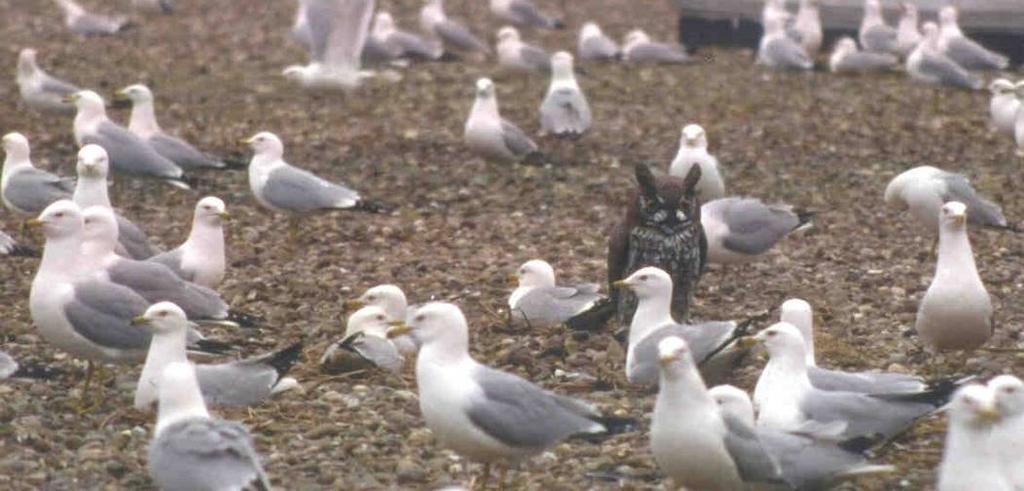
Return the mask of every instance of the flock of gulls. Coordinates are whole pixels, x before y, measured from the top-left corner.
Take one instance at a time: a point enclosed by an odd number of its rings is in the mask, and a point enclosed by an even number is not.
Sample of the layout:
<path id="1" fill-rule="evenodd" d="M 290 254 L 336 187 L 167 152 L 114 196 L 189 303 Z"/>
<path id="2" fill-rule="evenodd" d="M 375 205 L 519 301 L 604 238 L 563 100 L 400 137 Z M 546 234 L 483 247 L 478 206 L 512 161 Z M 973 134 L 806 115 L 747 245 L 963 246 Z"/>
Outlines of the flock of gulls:
<path id="1" fill-rule="evenodd" d="M 763 258 L 779 241 L 811 224 L 813 212 L 729 194 L 703 127 L 690 123 L 682 129 L 677 157 L 663 171 L 636 165 L 637 191 L 609 238 L 607 296 L 597 284 L 559 285 L 553 267 L 541 259 L 528 260 L 514 273 L 518 284 L 508 299 L 509 323 L 537 328 L 567 325 L 575 329 L 600 329 L 611 317 L 627 328 L 626 381 L 656 391 L 649 446 L 660 470 L 676 485 L 687 489 L 820 489 L 857 476 L 895 471 L 892 466 L 869 463 L 868 456 L 924 417 L 945 408 L 950 423 L 937 486 L 942 491 L 1023 489 L 1024 387 L 1017 377 L 1002 374 L 983 384 L 970 375 L 928 379 L 907 373 L 847 372 L 816 365 L 812 305 L 798 298 L 784 302 L 777 322 L 757 331 L 758 319 L 690 322 L 688 305 L 708 263 L 743 264 Z M 138 411 L 158 410 L 148 457 L 153 483 L 165 490 L 271 488 L 246 427 L 211 416 L 207 406 L 251 407 L 300 383 L 286 374 L 302 354 L 302 342 L 244 360 L 191 363 L 188 356 L 223 355 L 234 347 L 203 335 L 204 326 L 259 327 L 260 317 L 232 309 L 216 290 L 226 275 L 223 227 L 229 216 L 225 202 L 211 195 L 197 201 L 190 233 L 177 248 L 159 252 L 138 225 L 116 211 L 107 192 L 110 179 L 141 178 L 191 190 L 195 171 L 246 169 L 253 198 L 265 209 L 289 216 L 293 236 L 303 215 L 326 210 L 388 211 L 355 191 L 286 162 L 284 141 L 266 130 L 245 139 L 254 154 L 249 162 L 235 162 L 201 150 L 163 130 L 156 120 L 154 93 L 142 84 L 127 85 L 116 94 L 133 105 L 127 127 L 109 119 L 102 96 L 48 74 L 39 66 L 35 49 L 21 49 L 16 81 L 25 107 L 68 118 L 78 150 L 75 178 L 56 175 L 33 166 L 28 137 L 15 131 L 3 136 L 2 204 L 46 238 L 28 301 L 33 325 L 49 345 L 87 363 L 86 389 L 105 364 L 143 364 L 133 400 Z M 351 301 L 345 336 L 321 355 L 321 364 L 400 371 L 413 356 L 421 413 L 440 445 L 485 466 L 484 485 L 492 465 L 514 465 L 576 435 L 593 438 L 639 429 L 636 419 L 604 414 L 588 402 L 547 391 L 526 380 L 477 361 L 469 353 L 469 323 L 457 305 L 441 301 L 412 306 L 398 285 L 375 286 Z M 537 110 L 542 134 L 576 140 L 595 123 L 568 50 L 551 53 L 522 39 L 519 29 L 560 29 L 564 22 L 524 0 L 490 0 L 490 12 L 503 23 L 493 48 L 444 11 L 443 0 L 427 0 L 420 13 L 420 33 L 403 31 L 388 12 L 375 12 L 373 0 L 300 0 L 291 35 L 309 50 L 309 64 L 284 67 L 283 76 L 313 90 L 355 90 L 384 70 L 404 69 L 414 62 L 496 59 L 501 69 L 550 76 L 551 84 Z M 1015 231 L 997 204 L 981 196 L 963 175 L 924 165 L 899 174 L 884 190 L 885 202 L 902 209 L 921 234 L 937 238 L 935 275 L 919 305 L 915 327 L 922 345 L 952 359 L 984 346 L 993 334 L 993 305 L 977 270 L 968 235 L 973 226 Z M 866 0 L 859 39 L 839 39 L 827 63 L 833 72 L 891 70 L 901 63 L 913 78 L 977 90 L 983 82 L 969 70 L 1006 69 L 1007 59 L 976 44 L 959 31 L 956 7 L 942 7 L 938 21 L 920 25 L 915 5 L 906 2 L 897 29 L 886 24 L 878 0 Z M 818 0 L 802 0 L 794 17 L 781 0 L 767 0 L 763 14 L 764 32 L 756 62 L 777 69 L 811 69 L 823 45 Z M 465 149 L 483 158 L 503 162 L 551 162 L 522 129 L 500 115 L 493 81 L 481 78 L 464 129 Z M 694 61 L 682 45 L 652 41 L 641 29 L 630 31 L 621 47 L 593 22 L 582 24 L 576 54 L 579 59 L 668 64 Z M 991 82 L 993 124 L 1024 147 L 1023 84 L 1001 79 Z M 113 35 L 132 25 L 126 18 L 92 14 L 71 0 L 56 0 L 71 31 L 84 35 Z M 768 360 L 752 394 L 725 383 L 756 348 L 767 352 Z M 0 377 L 45 377 L 53 371 L 23 366 L 0 351 Z M 0 234 L 0 253 L 30 256 L 35 252 Z M 135 0 L 139 9 L 171 13 L 171 2 Z"/>

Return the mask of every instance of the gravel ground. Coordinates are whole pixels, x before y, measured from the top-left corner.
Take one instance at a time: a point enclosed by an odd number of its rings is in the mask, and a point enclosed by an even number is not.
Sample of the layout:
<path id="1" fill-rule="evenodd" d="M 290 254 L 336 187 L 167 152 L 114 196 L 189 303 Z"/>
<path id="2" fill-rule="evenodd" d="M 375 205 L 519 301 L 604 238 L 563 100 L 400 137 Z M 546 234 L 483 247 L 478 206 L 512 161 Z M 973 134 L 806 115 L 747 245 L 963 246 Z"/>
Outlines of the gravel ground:
<path id="1" fill-rule="evenodd" d="M 107 95 L 128 83 L 146 82 L 155 90 L 161 124 L 212 152 L 243 154 L 236 140 L 267 129 L 283 137 L 288 161 L 350 184 L 369 197 L 398 207 L 390 216 L 338 213 L 308 218 L 298 246 L 278 234 L 286 220 L 257 207 L 248 190 L 245 173 L 206 174 L 201 193 L 221 196 L 235 218 L 228 227 L 230 270 L 221 290 L 235 308 L 264 314 L 268 326 L 258 333 L 218 331 L 255 354 L 304 336 L 309 347 L 293 373 L 303 386 L 258 408 L 217 412 L 248 425 L 275 486 L 297 489 L 431 488 L 467 480 L 481 471 L 438 446 L 419 416 L 412 370 L 399 377 L 373 373 L 334 377 L 321 373 L 316 362 L 326 345 L 343 332 L 342 301 L 377 283 L 402 285 L 414 300 L 454 299 L 471 319 L 472 352 L 482 361 L 518 373 L 546 387 L 597 402 L 605 409 L 648 419 L 654 397 L 626 385 L 623 374 L 624 349 L 609 333 L 570 336 L 562 329 L 511 331 L 502 326 L 507 274 L 528 258 L 546 258 L 566 281 L 603 281 L 607 228 L 617 220 L 632 186 L 631 165 L 639 160 L 666 167 L 676 150 L 679 128 L 693 120 L 705 125 L 731 192 L 821 210 L 815 229 L 788 240 L 768 260 L 745 267 L 712 267 L 701 283 L 693 315 L 705 319 L 737 318 L 771 308 L 796 295 L 813 303 L 821 331 L 819 360 L 843 368 L 888 368 L 940 374 L 1013 372 L 1024 359 L 1013 353 L 976 353 L 965 368 L 931 361 L 908 331 L 932 273 L 931 240 L 917 237 L 896 212 L 884 208 L 880 200 L 887 179 L 908 167 L 927 164 L 968 173 L 978 189 L 1002 203 L 1012 218 L 1024 205 L 1013 181 L 1020 168 L 1007 139 L 990 131 L 986 119 L 987 96 L 912 85 L 900 75 L 846 78 L 823 74 L 771 75 L 752 65 L 749 51 L 708 51 L 698 66 L 643 68 L 595 65 L 581 83 L 592 104 L 597 125 L 579 143 L 539 142 L 564 164 L 533 168 L 485 163 L 469 155 L 461 142 L 462 124 L 472 102 L 473 80 L 495 71 L 492 64 L 433 64 L 406 70 L 400 83 L 373 82 L 353 96 L 299 94 L 278 75 L 283 66 L 305 59 L 301 50 L 286 37 L 294 2 L 234 0 L 230 12 L 215 9 L 224 3 L 181 0 L 175 16 L 142 18 L 140 28 L 120 37 L 82 40 L 67 34 L 52 3 L 0 0 L 2 65 L 13 69 L 19 47 L 38 47 L 44 68 Z M 143 489 L 151 487 L 145 468 L 145 450 L 155 417 L 128 410 L 138 367 L 117 367 L 95 410 L 75 413 L 84 366 L 55 351 L 36 335 L 29 319 L 27 300 L 36 260 L 6 259 L 1 289 L 3 348 L 23 359 L 60 366 L 70 375 L 46 383 L 0 385 L 0 487 L 8 489 Z M 561 445 L 510 474 L 508 483 L 519 489 L 664 489 L 642 432 L 614 437 L 599 445 L 576 442 Z M 972 235 L 980 271 L 995 301 L 999 328 L 989 347 L 1014 348 L 1024 308 L 1011 300 L 1021 291 L 1021 250 L 1011 235 L 976 230 Z M 29 136 L 37 165 L 72 175 L 75 150 L 69 117 L 42 116 L 24 111 L 11 76 L 0 84 L 0 128 Z M 159 186 L 130 184 L 113 191 L 114 201 L 162 246 L 175 245 L 187 234 L 192 205 L 201 196 Z M 879 453 L 876 460 L 900 467 L 888 480 L 858 482 L 857 489 L 931 488 L 941 451 L 944 423 L 939 417 L 927 419 Z M 641 25 L 657 38 L 673 38 L 675 14 L 668 3 L 576 0 L 566 19 L 574 27 L 605 3 L 598 20 L 616 36 Z M 546 80 L 494 74 L 504 115 L 534 133 Z M 479 1 L 450 0 L 448 9 L 484 35 L 497 28 Z M 551 47 L 575 47 L 575 32 L 530 32 L 525 37 Z M 408 27 L 415 26 L 414 2 L 381 1 Z M 739 373 L 734 383 L 749 389 L 761 361 Z M 5 213 L 0 220 L 6 231 L 17 230 L 18 218 Z M 592 477 L 612 471 L 624 477 L 617 484 Z"/>

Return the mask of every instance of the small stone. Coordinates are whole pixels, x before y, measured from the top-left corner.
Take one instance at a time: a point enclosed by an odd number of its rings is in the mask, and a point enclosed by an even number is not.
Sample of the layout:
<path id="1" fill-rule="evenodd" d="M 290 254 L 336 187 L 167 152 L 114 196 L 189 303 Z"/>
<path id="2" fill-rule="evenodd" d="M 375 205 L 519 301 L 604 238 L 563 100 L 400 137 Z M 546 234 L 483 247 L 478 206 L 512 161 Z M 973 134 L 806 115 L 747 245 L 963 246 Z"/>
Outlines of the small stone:
<path id="1" fill-rule="evenodd" d="M 423 481 L 426 476 L 425 470 L 418 464 L 410 459 L 401 459 L 396 463 L 395 472 L 399 482 L 402 483 Z"/>

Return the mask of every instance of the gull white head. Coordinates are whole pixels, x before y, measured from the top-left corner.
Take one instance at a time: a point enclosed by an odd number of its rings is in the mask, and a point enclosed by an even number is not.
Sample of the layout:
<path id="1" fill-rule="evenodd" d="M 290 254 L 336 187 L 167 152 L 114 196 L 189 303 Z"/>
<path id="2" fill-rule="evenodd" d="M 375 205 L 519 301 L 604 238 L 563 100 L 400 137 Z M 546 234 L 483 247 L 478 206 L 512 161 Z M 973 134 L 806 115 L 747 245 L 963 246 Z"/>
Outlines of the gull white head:
<path id="1" fill-rule="evenodd" d="M 998 420 L 1000 415 L 995 403 L 992 391 L 988 387 L 978 384 L 969 384 L 957 390 L 948 406 L 949 421 L 963 427 L 981 428 L 989 426 Z"/>
<path id="2" fill-rule="evenodd" d="M 573 56 L 569 53 L 565 51 L 560 51 L 555 53 L 551 56 L 552 74 L 553 79 L 558 80 L 573 80 L 575 79 L 573 71 Z"/>
<path id="3" fill-rule="evenodd" d="M 82 211 L 83 225 L 83 253 L 95 260 L 111 252 L 116 248 L 119 231 L 115 215 L 112 210 L 104 206 L 89 206 Z"/>
<path id="4" fill-rule="evenodd" d="M 995 405 L 1002 418 L 1013 418 L 1024 414 L 1024 383 L 1018 378 L 1012 375 L 1001 375 L 992 379 L 987 383 L 987 387 L 991 390 Z"/>
<path id="5" fill-rule="evenodd" d="M 245 141 L 254 151 L 256 156 L 268 157 L 278 159 L 283 156 L 283 144 L 279 137 L 273 133 L 264 131 L 256 134 Z"/>
<path id="6" fill-rule="evenodd" d="M 696 124 L 689 124 L 682 129 L 681 134 L 680 145 L 692 148 L 697 148 L 706 149 L 708 145 L 706 133 L 702 127 Z"/>
<path id="7" fill-rule="evenodd" d="M 864 7 L 864 13 L 865 19 L 876 20 L 880 22 L 882 21 L 882 12 L 881 5 L 879 0 L 865 0 Z"/>
<path id="8" fill-rule="evenodd" d="M 806 358 L 808 366 L 815 366 L 813 327 L 813 313 L 811 305 L 806 301 L 802 299 L 795 298 L 787 300 L 781 305 L 780 314 L 780 322 L 788 323 L 796 327 L 799 331 L 806 347 Z"/>
<path id="9" fill-rule="evenodd" d="M 133 104 L 146 103 L 153 103 L 153 95 L 150 89 L 145 84 L 133 84 L 118 90 L 116 94 L 124 97 L 131 101 Z"/>
<path id="10" fill-rule="evenodd" d="M 662 380 L 670 381 L 679 379 L 696 373 L 696 366 L 691 353 L 687 344 L 682 338 L 671 336 L 661 340 L 658 344 L 658 362 Z"/>
<path id="11" fill-rule="evenodd" d="M 187 314 L 177 305 L 171 302 L 164 301 L 152 305 L 147 309 L 143 315 L 133 318 L 131 322 L 132 325 L 145 326 L 155 335 L 178 334 L 187 334 L 188 324 Z"/>
<path id="12" fill-rule="evenodd" d="M 28 220 L 26 224 L 31 227 L 39 228 L 48 241 L 52 240 L 81 235 L 83 224 L 82 212 L 78 205 L 69 200 L 58 200 L 45 208 L 37 218 Z"/>
<path id="13" fill-rule="evenodd" d="M 628 49 L 638 45 L 648 43 L 650 42 L 650 38 L 646 32 L 640 29 L 636 29 L 627 33 L 626 37 L 624 39 L 624 47 Z"/>
<path id="14" fill-rule="evenodd" d="M 314 69 L 312 66 L 294 65 L 290 65 L 282 70 L 282 75 L 287 79 L 293 81 L 302 81 L 311 76 Z"/>
<path id="15" fill-rule="evenodd" d="M 88 90 L 83 90 L 67 96 L 67 100 L 75 105 L 79 115 L 89 117 L 101 115 L 105 116 L 105 103 L 102 97 L 94 91 Z"/>
<path id="16" fill-rule="evenodd" d="M 384 284 L 375 286 L 367 290 L 352 303 L 351 307 L 358 308 L 368 306 L 377 306 L 382 308 L 391 320 L 405 320 L 407 305 L 407 298 L 403 291 L 398 286 L 391 284 Z"/>
<path id="17" fill-rule="evenodd" d="M 82 15 L 85 13 L 84 9 L 82 7 L 72 0 L 56 0 L 56 2 L 60 8 L 64 11 L 65 15 L 68 19 L 73 19 Z"/>
<path id="18" fill-rule="evenodd" d="M 519 287 L 555 287 L 555 273 L 551 265 L 544 260 L 534 259 L 523 263 L 518 269 L 516 273 Z"/>
<path id="19" fill-rule="evenodd" d="M 965 204 L 956 201 L 952 201 L 944 204 L 940 210 L 940 230 L 953 231 L 965 229 L 967 218 L 967 208 Z"/>
<path id="20" fill-rule="evenodd" d="M 580 35 L 581 39 L 586 39 L 603 36 L 603 32 L 597 23 L 591 21 L 583 24 L 581 28 Z"/>
<path id="21" fill-rule="evenodd" d="M 750 425 L 755 425 L 755 416 L 752 402 L 748 394 L 744 391 L 732 385 L 720 385 L 710 389 L 709 393 L 722 412 L 740 419 Z"/>
<path id="22" fill-rule="evenodd" d="M 504 26 L 499 29 L 497 33 L 497 38 L 499 43 L 506 42 L 517 42 L 521 40 L 520 33 L 516 28 L 509 26 Z"/>
<path id="23" fill-rule="evenodd" d="M 167 365 L 160 377 L 158 385 L 159 391 L 158 418 L 154 433 L 158 437 L 168 427 L 180 421 L 193 418 L 209 418 L 197 381 L 194 366 L 187 362 L 174 362 Z"/>
<path id="24" fill-rule="evenodd" d="M 800 331 L 794 325 L 784 322 L 779 322 L 761 331 L 753 339 L 763 344 L 767 350 L 771 358 L 799 360 L 801 367 L 804 364 L 806 348 Z"/>
<path id="25" fill-rule="evenodd" d="M 924 23 L 922 26 L 923 43 L 927 43 L 927 46 L 932 49 L 937 49 L 937 45 L 939 34 L 939 28 L 937 24 L 929 21 Z"/>
<path id="26" fill-rule="evenodd" d="M 6 158 L 4 164 L 5 167 L 26 164 L 30 165 L 30 148 L 29 143 L 26 137 L 20 133 L 16 132 L 12 132 L 4 135 L 2 139 L 3 148 L 6 154 Z"/>
<path id="27" fill-rule="evenodd" d="M 673 286 L 671 277 L 663 270 L 655 267 L 645 267 L 638 270 L 624 280 L 617 282 L 615 286 L 625 287 L 634 292 L 638 299 L 643 300 L 649 298 L 670 298 L 672 293 Z"/>
<path id="28" fill-rule="evenodd" d="M 393 18 L 390 13 L 383 11 L 377 13 L 374 19 L 373 30 L 373 34 L 380 36 L 386 36 L 395 31 L 395 23 Z"/>
<path id="29" fill-rule="evenodd" d="M 919 12 L 917 7 L 915 3 L 906 1 L 900 3 L 900 7 L 903 13 L 903 16 L 911 20 L 916 24 L 919 17 Z"/>
<path id="30" fill-rule="evenodd" d="M 841 56 L 843 55 L 852 54 L 857 52 L 857 44 L 852 38 L 848 37 L 843 37 L 838 41 L 833 49 L 833 54 L 836 55 L 837 54 Z"/>
<path id="31" fill-rule="evenodd" d="M 468 355 L 468 327 L 467 322 L 461 310 L 453 304 L 441 302 L 431 302 L 416 310 L 406 325 L 393 328 L 388 331 L 388 337 L 392 338 L 408 333 L 421 347 L 421 355 L 430 353 L 448 357 L 458 357 Z"/>
<path id="32" fill-rule="evenodd" d="M 947 5 L 939 10 L 939 23 L 942 28 L 951 27 L 957 26 L 958 14 L 957 8 L 951 5 Z"/>
<path id="33" fill-rule="evenodd" d="M 384 337 L 390 327 L 392 327 L 395 321 L 390 318 L 383 308 L 376 306 L 367 306 L 358 310 L 351 315 L 347 321 L 345 335 L 347 337 L 360 332 L 380 337 Z"/>
<path id="34" fill-rule="evenodd" d="M 227 213 L 225 204 L 220 198 L 209 196 L 200 200 L 197 204 L 194 211 L 194 223 L 201 223 L 206 225 L 218 227 L 221 226 L 223 220 L 227 220 L 231 216 Z"/>
<path id="35" fill-rule="evenodd" d="M 106 180 L 109 170 L 109 158 L 107 152 L 101 146 L 94 144 L 87 144 L 79 150 L 77 155 L 76 170 L 79 178 L 92 178 Z"/>
<path id="36" fill-rule="evenodd" d="M 990 92 L 995 96 L 1014 95 L 1018 86 L 1009 80 L 1002 78 L 1000 78 L 993 81 L 989 86 Z"/>
<path id="37" fill-rule="evenodd" d="M 19 76 L 25 76 L 33 74 L 38 68 L 36 59 L 37 51 L 32 48 L 23 48 L 19 53 L 17 69 Z"/>
<path id="38" fill-rule="evenodd" d="M 487 78 L 482 78 L 477 80 L 476 85 L 476 97 L 479 99 L 493 99 L 495 95 L 495 87 L 493 82 Z"/>

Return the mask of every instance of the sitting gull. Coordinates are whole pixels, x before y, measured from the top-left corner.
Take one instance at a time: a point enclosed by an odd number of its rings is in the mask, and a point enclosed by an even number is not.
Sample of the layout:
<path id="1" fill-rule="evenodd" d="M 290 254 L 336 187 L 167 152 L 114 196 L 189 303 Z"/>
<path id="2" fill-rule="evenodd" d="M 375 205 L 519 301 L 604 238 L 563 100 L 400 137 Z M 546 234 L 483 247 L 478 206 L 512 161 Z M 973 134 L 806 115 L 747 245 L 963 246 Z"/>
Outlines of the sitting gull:
<path id="1" fill-rule="evenodd" d="M 785 27 L 786 17 L 771 17 L 767 20 L 757 53 L 756 63 L 777 70 L 812 70 L 813 62 L 803 47 L 786 32 Z"/>
<path id="2" fill-rule="evenodd" d="M 4 351 L 0 351 L 0 381 L 15 379 L 49 379 L 61 374 L 61 371 L 55 368 L 37 365 L 20 364 L 10 355 Z"/>
<path id="3" fill-rule="evenodd" d="M 537 145 L 518 127 L 500 116 L 494 83 L 490 79 L 484 78 L 477 80 L 475 101 L 465 125 L 464 140 L 469 149 L 486 159 L 505 162 L 518 162 L 528 159 L 543 159 Z"/>
<path id="4" fill-rule="evenodd" d="M 935 275 L 919 306 L 915 323 L 915 329 L 925 345 L 938 351 L 949 350 L 973 350 L 985 344 L 993 334 L 994 328 L 992 302 L 977 271 L 966 228 L 967 208 L 963 203 L 953 201 L 943 205 L 940 214 L 938 251 Z"/>
<path id="5" fill-rule="evenodd" d="M 793 232 L 810 227 L 814 213 L 795 209 L 791 206 L 782 204 L 768 205 L 754 198 L 728 197 L 707 202 L 701 206 L 701 222 L 707 241 L 708 248 L 707 259 L 709 263 L 732 264 L 748 263 L 759 259 L 780 241 Z"/>
<path id="6" fill-rule="evenodd" d="M 548 392 L 517 376 L 480 364 L 468 354 L 468 327 L 464 315 L 456 305 L 445 303 L 429 303 L 416 311 L 407 326 L 398 326 L 389 330 L 389 336 L 411 333 L 421 345 L 416 362 L 417 387 L 421 412 L 426 423 L 440 443 L 468 459 L 485 463 L 485 478 L 492 463 L 501 462 L 515 463 L 540 453 L 557 443 L 574 435 L 603 433 L 614 430 L 609 419 L 603 418 L 593 406 L 583 401 Z"/>
<path id="7" fill-rule="evenodd" d="M 516 270 L 518 285 L 508 298 L 510 317 L 514 322 L 533 328 L 545 328 L 563 323 L 578 314 L 587 310 L 603 297 L 598 291 L 600 287 L 596 284 L 556 285 L 555 272 L 548 262 L 538 259 L 525 262 Z"/>
<path id="8" fill-rule="evenodd" d="M 842 37 L 835 45 L 829 59 L 829 69 L 835 73 L 863 73 L 891 70 L 901 65 L 898 56 L 887 53 L 860 51 L 857 46 L 855 40 L 849 37 Z"/>
<path id="9" fill-rule="evenodd" d="M 520 27 L 535 27 L 553 29 L 560 29 L 564 27 L 564 23 L 561 20 L 549 17 L 543 13 L 533 4 L 531 0 L 489 0 L 489 6 L 492 13 L 503 22 L 508 22 Z"/>
<path id="10" fill-rule="evenodd" d="M 81 90 L 81 89 L 69 83 L 56 78 L 50 75 L 37 65 L 36 58 L 37 50 L 30 48 L 24 48 L 19 52 L 16 80 L 22 99 L 28 107 L 40 111 L 63 113 L 73 113 L 75 109 L 74 105 L 64 101 L 65 97 Z"/>
<path id="11" fill-rule="evenodd" d="M 510 26 L 504 26 L 498 30 L 496 48 L 499 66 L 516 72 L 551 74 L 551 56 L 541 47 L 523 42 L 517 29 Z"/>
<path id="12" fill-rule="evenodd" d="M 395 373 L 400 372 L 404 365 L 404 357 L 395 344 L 387 336 L 388 329 L 403 323 L 404 319 L 394 320 L 379 306 L 367 306 L 361 308 L 352 314 L 347 321 L 346 330 L 342 339 L 328 347 L 319 362 L 330 372 L 347 372 L 366 368 L 367 364 Z M 352 360 L 351 352 L 357 360 Z"/>
<path id="13" fill-rule="evenodd" d="M 149 474 L 157 487 L 166 490 L 184 490 L 271 489 L 269 479 L 263 469 L 248 432 L 241 424 L 231 421 L 211 419 L 204 403 L 195 369 L 188 362 L 176 362 L 168 365 L 159 380 L 158 415 L 153 438 L 147 451 Z"/>
<path id="14" fill-rule="evenodd" d="M 142 11 L 154 13 L 169 14 L 173 13 L 173 4 L 172 0 L 132 0 L 133 7 Z"/>
<path id="15" fill-rule="evenodd" d="M 679 44 L 671 44 L 652 41 L 648 34 L 642 30 L 636 29 L 629 32 L 625 37 L 622 48 L 622 59 L 627 62 L 636 63 L 675 64 L 689 63 L 694 60 L 687 54 L 685 47 Z"/>
<path id="16" fill-rule="evenodd" d="M 998 422 L 1001 413 L 994 403 L 992 391 L 984 386 L 975 384 L 963 387 L 954 396 L 948 408 L 948 427 L 943 455 L 938 470 L 937 491 L 987 490 L 996 491 L 1009 491 L 1016 489 L 1002 469 L 1001 460 L 1011 455 L 1002 455 L 992 444 L 993 435 L 999 432 Z M 1019 449 L 1012 451 L 1015 467 L 1019 468 Z"/>
<path id="17" fill-rule="evenodd" d="M 577 56 L 582 60 L 616 60 L 622 58 L 622 50 L 614 40 L 604 34 L 599 26 L 596 22 L 588 21 L 582 25 L 578 38 L 577 51 Z"/>
<path id="18" fill-rule="evenodd" d="M 297 385 L 296 380 L 285 376 L 301 355 L 302 342 L 298 342 L 279 351 L 240 360 L 217 364 L 196 364 L 195 369 L 203 399 L 207 405 L 240 407 L 253 406 L 261 403 L 277 393 Z M 136 388 L 134 398 L 134 408 L 145 411 L 157 402 L 160 376 L 171 363 L 188 361 L 186 354 L 186 340 L 189 323 L 184 311 L 172 302 L 161 302 L 150 305 L 143 315 L 132 318 L 132 325 L 141 326 L 153 335 Z"/>
<path id="19" fill-rule="evenodd" d="M 551 56 L 551 81 L 546 95 L 539 108 L 541 132 L 565 138 L 578 138 L 590 128 L 592 121 L 590 106 L 576 81 L 573 69 L 573 56 L 567 52 L 561 51 Z"/>
<path id="20" fill-rule="evenodd" d="M 1005 70 L 1009 65 L 1009 57 L 990 51 L 971 39 L 965 36 L 958 24 L 958 10 L 956 6 L 948 5 L 939 10 L 940 30 L 938 45 L 938 49 L 962 67 L 968 70 Z"/>
<path id="21" fill-rule="evenodd" d="M 420 28 L 431 37 L 439 41 L 445 49 L 475 54 L 481 57 L 485 57 L 491 53 L 490 47 L 483 41 L 470 32 L 465 26 L 448 17 L 444 10 L 444 0 L 427 0 L 420 12 Z"/>
<path id="22" fill-rule="evenodd" d="M 158 124 L 154 111 L 154 97 L 149 88 L 141 84 L 134 84 L 119 90 L 116 95 L 129 99 L 132 105 L 128 128 L 131 132 L 148 143 L 157 153 L 183 169 L 188 170 L 203 168 L 210 168 L 221 169 L 226 167 L 226 163 L 217 158 L 202 152 L 183 140 L 165 133 Z"/>
<path id="23" fill-rule="evenodd" d="M 987 387 L 991 390 L 995 407 L 999 414 L 999 420 L 993 428 L 990 438 L 989 446 L 996 453 L 995 458 L 1000 461 L 1003 472 L 1016 489 L 1024 488 L 1024 467 L 1020 466 L 1019 455 L 1019 449 L 1024 448 L 1024 383 L 1018 378 L 1012 375 L 1000 375 L 989 380 Z"/>
<path id="24" fill-rule="evenodd" d="M 912 78 L 928 83 L 951 86 L 971 90 L 978 90 L 983 86 L 984 81 L 970 73 L 939 49 L 939 28 L 934 22 L 926 22 L 922 28 L 924 38 L 910 54 L 906 59 L 905 65 L 908 73 Z"/>
<path id="25" fill-rule="evenodd" d="M 108 153 L 111 170 L 125 174 L 158 179 L 184 189 L 191 188 L 184 179 L 183 171 L 175 163 L 160 155 L 150 144 L 127 129 L 114 123 L 107 118 L 104 100 L 93 91 L 85 90 L 73 94 L 68 98 L 75 103 L 77 111 L 72 128 L 77 145 L 98 144 Z"/>
<path id="26" fill-rule="evenodd" d="M 35 167 L 30 158 L 30 149 L 28 140 L 21 133 L 13 132 L 3 136 L 2 140 L 3 148 L 6 154 L 0 179 L 0 196 L 8 209 L 19 215 L 36 215 L 49 205 L 57 200 L 69 198 L 74 187 L 74 180 L 61 177 Z"/>
<path id="27" fill-rule="evenodd" d="M 32 257 L 37 257 L 39 256 L 38 252 L 28 247 L 18 244 L 16 240 L 0 230 L 0 255 L 9 256 Z"/>
<path id="28" fill-rule="evenodd" d="M 957 201 L 967 204 L 967 220 L 970 224 L 999 229 L 1011 229 L 1000 206 L 978 195 L 965 176 L 930 166 L 920 166 L 903 172 L 891 180 L 886 188 L 884 198 L 886 203 L 891 206 L 908 209 L 910 216 L 928 231 L 938 235 L 940 220 L 940 209 L 946 202 Z"/>
<path id="29" fill-rule="evenodd" d="M 699 166 L 702 174 L 696 185 L 697 197 L 702 203 L 724 197 L 725 193 L 725 186 L 718 168 L 718 159 L 707 151 L 708 143 L 706 132 L 699 124 L 688 124 L 682 129 L 678 151 L 669 168 L 669 174 L 677 177 L 684 178 L 693 166 Z"/>
<path id="30" fill-rule="evenodd" d="M 819 4 L 820 0 L 800 0 L 799 9 L 796 15 L 793 27 L 800 35 L 800 43 L 806 53 L 813 59 L 819 53 L 823 39 L 823 32 Z"/>
<path id="31" fill-rule="evenodd" d="M 296 81 L 304 87 L 312 89 L 353 89 L 365 78 L 373 74 L 360 70 L 360 60 L 367 38 L 374 7 L 374 0 L 301 0 L 298 14 L 305 17 L 305 21 L 297 24 L 300 39 L 308 40 L 311 62 L 307 65 L 292 65 L 285 68 L 282 73 L 287 79 Z M 308 32 L 308 38 L 304 37 L 303 32 Z"/>
<path id="32" fill-rule="evenodd" d="M 917 6 L 911 1 L 904 1 L 899 4 L 902 12 L 897 29 L 897 46 L 900 55 L 907 56 L 920 43 L 923 38 L 919 26 L 919 14 Z"/>
<path id="33" fill-rule="evenodd" d="M 863 16 L 858 33 L 860 43 L 864 50 L 868 52 L 899 54 L 898 35 L 897 30 L 887 24 L 883 15 L 880 0 L 865 0 Z"/>
<path id="34" fill-rule="evenodd" d="M 440 58 L 443 53 L 443 48 L 429 43 L 418 35 L 398 29 L 394 19 L 389 12 L 380 11 L 376 14 L 373 23 L 370 33 L 370 37 L 383 51 L 389 60 L 407 59 L 422 60 L 435 60 Z"/>
<path id="35" fill-rule="evenodd" d="M 164 265 L 184 280 L 212 289 L 217 287 L 224 278 L 226 265 L 224 239 L 223 222 L 229 218 L 224 202 L 218 198 L 210 196 L 202 199 L 196 204 L 190 233 L 186 241 L 176 248 L 149 258 L 148 261 Z"/>
<path id="36" fill-rule="evenodd" d="M 105 35 L 116 34 L 130 25 L 129 20 L 124 16 L 107 16 L 88 12 L 80 5 L 72 0 L 55 0 L 65 16 L 65 25 L 74 33 L 87 36 L 94 35 Z"/>
<path id="37" fill-rule="evenodd" d="M 382 308 L 390 321 L 406 321 L 420 305 L 408 305 L 408 300 L 402 289 L 395 285 L 389 284 L 383 284 L 369 288 L 356 299 L 345 301 L 344 306 L 346 311 L 353 311 L 368 306 L 376 306 Z M 410 336 L 403 336 L 390 339 L 402 354 L 413 354 L 419 349 Z"/>
<path id="38" fill-rule="evenodd" d="M 1017 84 L 1004 78 L 1000 78 L 991 82 L 988 88 L 992 94 L 989 105 L 989 112 L 991 123 L 997 130 L 1014 137 L 1016 119 L 1018 110 L 1021 106 L 1021 102 L 1017 99 Z"/>

